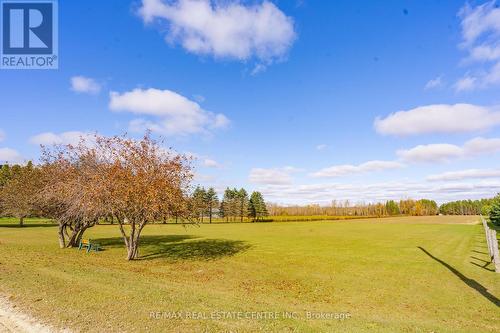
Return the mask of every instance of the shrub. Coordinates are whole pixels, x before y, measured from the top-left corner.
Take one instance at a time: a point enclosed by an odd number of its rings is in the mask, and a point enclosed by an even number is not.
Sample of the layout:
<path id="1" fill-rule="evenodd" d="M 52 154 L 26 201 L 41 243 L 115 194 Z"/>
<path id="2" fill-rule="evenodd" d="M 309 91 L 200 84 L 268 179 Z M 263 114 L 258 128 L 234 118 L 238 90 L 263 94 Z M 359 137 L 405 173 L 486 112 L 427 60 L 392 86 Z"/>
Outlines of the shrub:
<path id="1" fill-rule="evenodd" d="M 481 215 L 485 216 L 489 216 L 491 209 L 491 205 L 486 205 L 481 208 Z"/>
<path id="2" fill-rule="evenodd" d="M 491 206 L 491 208 L 489 214 L 491 222 L 496 225 L 500 225 L 500 194 L 496 196 Z"/>

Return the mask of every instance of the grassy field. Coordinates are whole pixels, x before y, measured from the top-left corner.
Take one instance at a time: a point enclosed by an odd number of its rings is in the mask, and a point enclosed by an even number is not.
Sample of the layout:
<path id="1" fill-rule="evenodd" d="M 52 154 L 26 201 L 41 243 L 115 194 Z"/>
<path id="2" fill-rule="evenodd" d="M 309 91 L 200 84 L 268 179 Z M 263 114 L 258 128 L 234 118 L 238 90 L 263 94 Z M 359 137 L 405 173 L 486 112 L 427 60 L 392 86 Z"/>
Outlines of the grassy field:
<path id="1" fill-rule="evenodd" d="M 498 332 L 500 328 L 500 275 L 491 271 L 491 265 L 483 267 L 487 251 L 482 230 L 475 217 L 409 217 L 326 222 L 219 224 L 185 228 L 179 225 L 151 225 L 144 229 L 140 261 L 125 262 L 125 251 L 116 226 L 102 225 L 89 230 L 87 236 L 104 245 L 105 251 L 87 254 L 75 249 L 60 250 L 57 246 L 56 227 L 39 220 L 29 221 L 27 228 L 17 228 L 14 221 L 0 220 L 0 292 L 25 311 L 58 327 L 65 327 L 78 331 L 209 331 L 256 332 L 260 331 L 343 332 Z M 233 311 L 242 311 L 231 316 L 255 316 L 250 312 L 272 312 L 277 319 L 219 318 Z M 324 313 L 349 313 L 350 318 L 343 319 L 307 318 L 307 312 Z M 168 313 L 179 311 L 179 318 L 167 319 Z M 151 318 L 151 312 L 162 312 L 161 318 Z"/>
<path id="2" fill-rule="evenodd" d="M 321 221 L 348 220 L 359 219 L 376 218 L 376 216 L 368 216 L 364 217 L 351 215 L 352 216 L 338 216 L 316 215 L 282 215 L 278 216 L 268 216 L 256 222 L 293 222 L 312 221 Z M 226 219 L 218 217 L 212 217 L 212 223 L 251 223 L 255 222 L 252 218 L 245 217 L 241 219 L 237 217 L 235 218 Z M 203 220 L 199 219 L 196 221 L 204 224 L 209 223 L 209 218 L 205 216 Z M 169 223 L 176 223 L 175 219 L 172 218 L 165 222 Z M 182 221 L 178 220 L 179 224 Z"/>

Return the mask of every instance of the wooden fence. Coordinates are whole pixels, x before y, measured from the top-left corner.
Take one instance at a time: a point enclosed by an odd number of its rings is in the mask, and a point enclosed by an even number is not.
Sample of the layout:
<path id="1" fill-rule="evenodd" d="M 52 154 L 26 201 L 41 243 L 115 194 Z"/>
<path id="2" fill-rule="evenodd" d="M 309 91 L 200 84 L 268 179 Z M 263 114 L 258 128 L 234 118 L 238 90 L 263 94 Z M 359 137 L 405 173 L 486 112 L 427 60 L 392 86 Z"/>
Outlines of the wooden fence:
<path id="1" fill-rule="evenodd" d="M 491 261 L 494 264 L 496 273 L 500 273 L 500 259 L 499 248 L 497 239 L 496 230 L 492 229 L 488 226 L 487 222 L 483 216 L 481 216 L 481 220 L 484 228 L 487 243 L 488 251 Z"/>

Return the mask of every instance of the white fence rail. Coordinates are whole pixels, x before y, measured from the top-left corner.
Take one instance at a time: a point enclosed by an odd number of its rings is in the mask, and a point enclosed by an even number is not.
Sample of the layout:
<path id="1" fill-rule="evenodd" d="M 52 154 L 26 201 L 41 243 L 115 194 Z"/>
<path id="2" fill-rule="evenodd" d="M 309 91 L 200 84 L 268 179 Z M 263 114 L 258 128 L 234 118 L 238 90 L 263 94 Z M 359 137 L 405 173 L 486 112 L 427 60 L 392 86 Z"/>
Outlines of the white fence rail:
<path id="1" fill-rule="evenodd" d="M 494 264 L 496 273 L 500 273 L 500 259 L 499 248 L 497 239 L 496 230 L 490 228 L 487 223 L 483 216 L 481 216 L 481 220 L 483 225 L 486 237 L 488 252 L 491 262 Z"/>

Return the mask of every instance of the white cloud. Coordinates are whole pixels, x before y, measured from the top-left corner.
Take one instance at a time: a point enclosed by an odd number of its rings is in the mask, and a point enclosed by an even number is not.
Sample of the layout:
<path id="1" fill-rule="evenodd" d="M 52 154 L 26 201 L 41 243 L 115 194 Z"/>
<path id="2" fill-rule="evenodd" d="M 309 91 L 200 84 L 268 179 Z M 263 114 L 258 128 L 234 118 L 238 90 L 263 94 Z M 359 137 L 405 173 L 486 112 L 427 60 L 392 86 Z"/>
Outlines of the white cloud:
<path id="1" fill-rule="evenodd" d="M 130 130 L 139 132 L 148 129 L 166 135 L 184 135 L 198 133 L 207 133 L 214 129 L 224 128 L 229 125 L 229 121 L 227 117 L 222 114 L 215 114 L 202 109 L 199 104 L 181 95 L 169 90 L 162 90 L 151 88 L 149 89 L 136 89 L 121 94 L 117 92 L 111 92 L 109 107 L 111 110 L 119 112 L 124 111 L 156 117 L 155 121 L 143 119 L 135 119 L 130 124 Z"/>
<path id="2" fill-rule="evenodd" d="M 168 23 L 166 41 L 172 43 L 180 43 L 184 49 L 191 53 L 212 55 L 216 57 L 231 58 L 239 60 L 247 60 L 254 57 L 266 63 L 283 58 L 295 40 L 295 35 L 293 19 L 287 16 L 272 3 L 264 0 L 261 4 L 245 5 L 239 1 L 185 0 L 170 1 L 154 0 L 143 0 L 139 12 L 145 23 L 151 23 L 156 20 L 160 23 Z"/>
<path id="3" fill-rule="evenodd" d="M 500 179 L 500 169 L 470 169 L 466 170 L 446 172 L 439 174 L 431 175 L 427 177 L 427 180 L 432 181 L 451 181 L 467 179 L 497 178 Z"/>
<path id="4" fill-rule="evenodd" d="M 316 150 L 317 150 L 321 151 L 326 149 L 327 148 L 329 147 L 325 144 L 320 144 L 316 146 Z"/>
<path id="5" fill-rule="evenodd" d="M 220 166 L 220 164 L 216 161 L 212 159 L 207 158 L 203 160 L 203 164 L 205 167 L 212 168 L 219 168 Z"/>
<path id="6" fill-rule="evenodd" d="M 352 203 L 381 202 L 387 200 L 398 200 L 406 198 L 418 199 L 423 198 L 433 199 L 442 202 L 463 199 L 470 199 L 491 197 L 500 191 L 500 182 L 489 180 L 485 182 L 474 181 L 470 183 L 464 182 L 455 182 L 442 184 L 424 183 L 409 181 L 397 181 L 377 183 L 354 183 L 350 184 L 332 183 L 325 183 L 302 185 L 293 184 L 285 185 L 266 185 L 260 186 L 257 190 L 261 191 L 265 197 L 267 201 L 294 204 L 315 203 L 327 205 L 331 203 L 333 199 L 342 202 L 347 199 Z"/>
<path id="7" fill-rule="evenodd" d="M 44 132 L 30 138 L 30 143 L 38 145 L 46 145 L 63 144 L 67 144 L 76 145 L 82 141 L 80 140 L 93 140 L 93 134 L 89 133 L 77 131 L 68 131 L 57 134 L 52 132 Z"/>
<path id="8" fill-rule="evenodd" d="M 211 183 L 210 186 L 212 186 L 212 183 L 216 180 L 214 176 L 202 174 L 195 172 L 194 175 L 193 180 L 196 182 L 207 183 L 207 182 Z"/>
<path id="9" fill-rule="evenodd" d="M 464 152 L 462 148 L 458 146 L 450 144 L 431 144 L 427 145 L 419 145 L 413 148 L 406 150 L 398 150 L 397 155 L 403 160 L 407 162 L 412 162 L 416 163 L 425 162 L 446 162 L 450 160 L 463 157 Z"/>
<path id="10" fill-rule="evenodd" d="M 254 76 L 266 71 L 267 67 L 266 65 L 260 63 L 255 65 L 251 72 L 251 75 Z"/>
<path id="11" fill-rule="evenodd" d="M 497 63 L 497 64 L 493 66 L 489 72 L 483 78 L 486 85 L 490 85 L 500 83 L 500 62 Z"/>
<path id="12" fill-rule="evenodd" d="M 464 45 L 466 46 L 474 44 L 478 39 L 486 33 L 492 33 L 496 35 L 500 34 L 500 9 L 496 5 L 496 1 L 492 0 L 474 8 L 467 3 L 460 11 L 458 16 L 462 19 L 461 23 L 462 27 L 462 34 L 464 41 Z"/>
<path id="13" fill-rule="evenodd" d="M 456 104 L 452 105 L 444 104 L 437 104 L 433 105 L 423 106 L 406 111 L 399 111 L 384 118 L 378 117 L 375 121 L 374 125 L 377 132 L 384 135 L 397 135 L 401 136 L 410 135 L 416 135 L 430 133 L 450 133 L 469 132 L 486 130 L 500 124 L 500 112 L 498 107 L 487 107 L 468 104 Z"/>
<path id="14" fill-rule="evenodd" d="M 222 164 L 210 157 L 205 155 L 201 155 L 197 153 L 188 151 L 187 151 L 183 153 L 183 155 L 190 159 L 194 161 L 199 165 L 208 168 L 219 168 L 219 169 L 224 167 Z"/>
<path id="15" fill-rule="evenodd" d="M 464 145 L 464 152 L 468 155 L 486 154 L 500 152 L 500 138 L 490 138 L 490 139 L 478 137 L 468 141 Z"/>
<path id="16" fill-rule="evenodd" d="M 373 160 L 375 161 L 370 161 L 357 165 L 338 165 L 322 169 L 317 172 L 311 174 L 312 177 L 320 177 L 325 178 L 338 177 L 347 175 L 364 173 L 371 172 L 375 172 L 403 168 L 404 164 L 394 161 L 383 161 Z"/>
<path id="17" fill-rule="evenodd" d="M 75 76 L 71 78 L 71 90 L 80 93 L 98 94 L 99 93 L 101 89 L 101 85 L 94 80 L 94 79 L 82 76 Z"/>
<path id="18" fill-rule="evenodd" d="M 397 151 L 397 155 L 405 162 L 420 163 L 438 163 L 447 162 L 454 159 L 472 157 L 476 155 L 496 153 L 496 152 L 500 152 L 500 138 L 490 138 L 490 139 L 478 137 L 467 141 L 463 146 L 459 146 L 452 144 L 445 144 L 447 143 L 437 144 L 419 145 L 410 149 L 400 150 Z"/>
<path id="19" fill-rule="evenodd" d="M 448 195 L 457 198 L 466 199 L 491 197 L 495 195 L 500 187 L 500 182 L 485 181 L 487 182 L 457 183 L 449 183 L 427 188 L 427 189 L 421 191 L 423 196 L 430 195 L 434 196 L 439 195 L 443 196 Z"/>
<path id="20" fill-rule="evenodd" d="M 24 162 L 24 158 L 22 157 L 20 153 L 13 149 L 9 148 L 0 148 L 0 164 L 3 163 L 15 164 Z"/>
<path id="21" fill-rule="evenodd" d="M 442 81 L 442 76 L 439 76 L 435 78 L 428 81 L 424 87 L 426 90 L 438 88 L 443 86 L 444 84 L 443 79 Z"/>
<path id="22" fill-rule="evenodd" d="M 466 91 L 474 90 L 476 87 L 477 79 L 476 77 L 468 76 L 464 76 L 464 77 L 460 79 L 455 83 L 453 87 L 454 87 L 455 91 L 459 92 Z"/>
<path id="23" fill-rule="evenodd" d="M 249 176 L 249 180 L 251 183 L 273 185 L 284 185 L 292 183 L 292 178 L 291 174 L 300 171 L 300 169 L 288 166 L 283 168 L 272 168 L 268 169 L 262 168 L 255 168 L 251 169 Z"/>
<path id="24" fill-rule="evenodd" d="M 295 173 L 304 171 L 304 169 L 298 168 L 291 166 L 286 166 L 281 169 L 289 173 Z"/>
<path id="25" fill-rule="evenodd" d="M 4 131 L 0 129 L 0 142 L 4 141 L 6 136 L 5 132 Z"/>
<path id="26" fill-rule="evenodd" d="M 454 86 L 457 92 L 485 88 L 500 83 L 500 11 L 495 0 L 493 0 L 474 7 L 467 4 L 460 10 L 459 15 L 461 21 L 463 42 L 460 46 L 469 53 L 464 62 L 470 65 L 476 63 L 482 65 L 479 69 L 469 74 L 458 80 Z M 488 66 L 484 66 L 485 63 L 491 64 Z"/>
<path id="27" fill-rule="evenodd" d="M 454 85 L 455 91 L 458 92 L 466 91 L 470 91 L 487 88 L 492 85 L 500 84 L 500 62 L 490 68 L 489 68 L 487 72 L 482 72 L 476 76 L 469 74 L 458 80 Z"/>
<path id="28" fill-rule="evenodd" d="M 498 45 L 494 46 L 488 45 L 480 45 L 471 49 L 470 54 L 470 56 L 471 60 L 484 61 L 492 61 L 500 59 L 500 46 Z"/>

